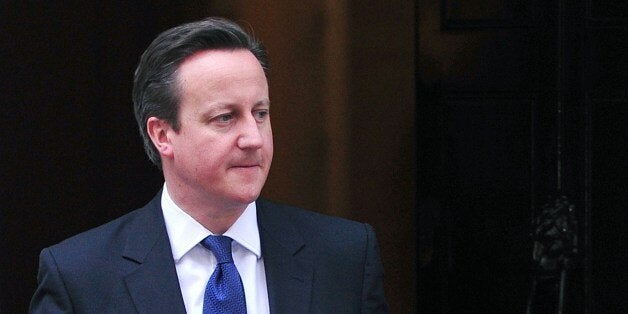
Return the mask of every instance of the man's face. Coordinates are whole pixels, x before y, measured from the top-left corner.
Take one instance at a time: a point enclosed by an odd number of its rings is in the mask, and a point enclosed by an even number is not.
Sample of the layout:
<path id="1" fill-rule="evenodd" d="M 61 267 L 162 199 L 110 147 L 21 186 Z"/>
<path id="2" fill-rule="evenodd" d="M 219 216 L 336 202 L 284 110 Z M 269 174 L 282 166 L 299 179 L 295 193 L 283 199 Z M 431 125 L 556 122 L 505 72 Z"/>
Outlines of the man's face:
<path id="1" fill-rule="evenodd" d="M 257 59 L 246 49 L 232 50 L 204 51 L 191 56 L 183 62 L 178 71 L 178 82 L 180 87 L 179 132 L 168 131 L 172 147 L 171 174 L 168 185 L 176 184 L 180 197 L 193 198 L 185 201 L 202 202 L 212 202 L 213 205 L 231 207 L 250 203 L 258 197 L 267 177 L 273 154 L 273 144 L 269 108 L 268 84 L 262 68 Z"/>

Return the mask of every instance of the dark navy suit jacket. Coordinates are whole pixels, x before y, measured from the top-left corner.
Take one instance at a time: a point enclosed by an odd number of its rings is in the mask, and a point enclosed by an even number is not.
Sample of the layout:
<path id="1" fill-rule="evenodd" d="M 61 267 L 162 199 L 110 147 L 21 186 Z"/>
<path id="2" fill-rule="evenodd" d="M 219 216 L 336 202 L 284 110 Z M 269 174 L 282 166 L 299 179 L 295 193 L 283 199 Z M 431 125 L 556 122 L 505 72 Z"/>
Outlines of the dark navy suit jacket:
<path id="1" fill-rule="evenodd" d="M 162 213 L 159 193 L 153 200 L 143 207 L 104 225 L 71 238 L 41 251 L 38 278 L 39 284 L 31 302 L 30 313 L 186 313 Z M 374 231 L 369 225 L 323 215 L 263 200 L 257 200 L 258 219 L 271 313 L 385 313 L 389 311 L 384 296 L 381 265 Z"/>

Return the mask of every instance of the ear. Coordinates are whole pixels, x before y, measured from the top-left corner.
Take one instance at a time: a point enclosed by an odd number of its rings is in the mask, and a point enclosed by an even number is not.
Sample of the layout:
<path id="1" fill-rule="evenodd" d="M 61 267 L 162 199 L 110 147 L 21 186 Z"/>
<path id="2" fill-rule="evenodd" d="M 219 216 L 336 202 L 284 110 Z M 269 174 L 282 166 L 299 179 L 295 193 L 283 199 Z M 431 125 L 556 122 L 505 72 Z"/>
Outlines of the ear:
<path id="1" fill-rule="evenodd" d="M 167 121 L 160 119 L 156 117 L 150 117 L 147 121 L 147 131 L 155 147 L 162 157 L 171 157 L 173 154 L 173 149 L 172 144 L 169 137 L 170 132 L 174 132 L 171 126 Z"/>

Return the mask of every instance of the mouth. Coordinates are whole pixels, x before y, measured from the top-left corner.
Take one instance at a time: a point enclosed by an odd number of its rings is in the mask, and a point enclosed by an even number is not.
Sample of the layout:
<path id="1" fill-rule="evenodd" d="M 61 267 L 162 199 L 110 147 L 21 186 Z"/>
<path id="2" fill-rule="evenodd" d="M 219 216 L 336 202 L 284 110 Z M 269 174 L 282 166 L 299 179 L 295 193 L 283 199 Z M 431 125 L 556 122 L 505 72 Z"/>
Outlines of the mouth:
<path id="1" fill-rule="evenodd" d="M 261 156 L 249 156 L 242 158 L 237 158 L 231 161 L 228 167 L 233 170 L 244 171 L 253 171 L 265 168 L 263 160 Z"/>
<path id="2" fill-rule="evenodd" d="M 246 165 L 237 165 L 230 167 L 230 171 L 235 174 L 244 176 L 249 177 L 255 176 L 263 171 L 261 166 L 256 164 L 254 165 L 244 164 Z"/>
<path id="3" fill-rule="evenodd" d="M 242 164 L 240 165 L 234 165 L 230 167 L 233 168 L 238 169 L 242 169 L 259 168 L 257 167 L 261 168 L 261 165 L 259 164 Z"/>

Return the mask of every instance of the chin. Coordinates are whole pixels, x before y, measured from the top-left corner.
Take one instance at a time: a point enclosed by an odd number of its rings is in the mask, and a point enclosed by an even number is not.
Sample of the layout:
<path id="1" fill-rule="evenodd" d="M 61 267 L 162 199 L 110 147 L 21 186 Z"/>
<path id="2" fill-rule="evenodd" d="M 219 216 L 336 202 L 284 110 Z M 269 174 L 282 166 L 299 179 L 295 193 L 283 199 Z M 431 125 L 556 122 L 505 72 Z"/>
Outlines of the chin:
<path id="1" fill-rule="evenodd" d="M 248 204 L 256 200 L 260 195 L 265 182 L 265 177 L 257 177 L 255 178 L 247 178 L 247 180 L 234 180 L 223 190 L 223 194 L 225 198 L 234 203 L 241 204 L 245 203 Z"/>
<path id="2" fill-rule="evenodd" d="M 238 203 L 243 204 L 248 204 L 254 201 L 259 197 L 261 190 L 260 188 L 260 190 L 256 190 L 243 192 L 239 193 L 236 195 L 234 195 L 233 200 Z"/>

